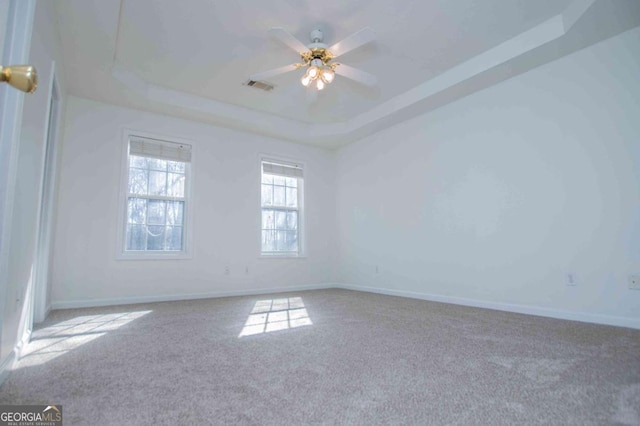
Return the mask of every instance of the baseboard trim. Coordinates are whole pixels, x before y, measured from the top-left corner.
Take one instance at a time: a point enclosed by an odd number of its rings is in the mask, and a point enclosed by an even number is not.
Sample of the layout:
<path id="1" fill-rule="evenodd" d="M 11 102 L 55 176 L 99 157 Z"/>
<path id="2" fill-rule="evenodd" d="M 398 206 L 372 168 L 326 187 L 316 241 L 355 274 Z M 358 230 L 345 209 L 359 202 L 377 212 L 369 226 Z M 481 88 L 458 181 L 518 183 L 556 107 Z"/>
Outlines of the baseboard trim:
<path id="1" fill-rule="evenodd" d="M 9 376 L 11 368 L 14 363 L 16 358 L 15 351 L 11 351 L 11 353 L 5 357 L 5 359 L 0 362 L 0 384 L 1 386 Z"/>
<path id="2" fill-rule="evenodd" d="M 383 289 L 351 284 L 334 284 L 335 287 L 343 289 L 373 293 L 446 303 L 504 311 L 539 316 L 598 324 L 640 329 L 640 319 L 579 312 L 558 310 L 528 305 L 512 304 L 440 295 L 399 290 Z"/>
<path id="3" fill-rule="evenodd" d="M 14 350 L 15 356 L 16 354 L 16 359 L 18 360 L 22 357 L 22 353 L 23 349 L 27 346 L 31 339 L 32 331 L 33 330 L 26 330 L 20 341 L 19 341 Z"/>
<path id="4" fill-rule="evenodd" d="M 336 287 L 336 284 L 331 283 L 322 283 L 318 284 L 260 289 L 253 289 L 237 291 L 224 291 L 201 293 L 175 294 L 152 296 L 139 296 L 119 298 L 78 300 L 57 301 L 53 301 L 51 305 L 51 309 L 69 309 L 93 307 L 123 305 L 186 300 L 242 296 L 279 293 L 283 293 L 299 291 L 326 289 Z"/>
<path id="5" fill-rule="evenodd" d="M 528 305 L 512 304 L 465 298 L 391 289 L 385 289 L 345 283 L 322 283 L 318 284 L 236 291 L 225 291 L 201 293 L 179 294 L 102 299 L 55 301 L 50 305 L 50 310 L 137 304 L 185 300 L 269 294 L 334 288 L 372 293 L 416 299 L 503 311 L 590 323 L 640 329 L 640 319 L 552 309 Z"/>

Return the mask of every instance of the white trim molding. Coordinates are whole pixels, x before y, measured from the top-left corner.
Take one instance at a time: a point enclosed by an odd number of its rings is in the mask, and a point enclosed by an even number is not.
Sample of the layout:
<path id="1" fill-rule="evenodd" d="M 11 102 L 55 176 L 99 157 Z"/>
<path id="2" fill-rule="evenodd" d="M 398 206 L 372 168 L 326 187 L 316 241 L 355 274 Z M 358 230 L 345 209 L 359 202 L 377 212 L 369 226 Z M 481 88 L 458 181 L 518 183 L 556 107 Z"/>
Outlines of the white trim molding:
<path id="1" fill-rule="evenodd" d="M 44 321 L 48 313 L 46 305 L 50 286 L 51 257 L 54 223 L 53 223 L 56 194 L 58 170 L 58 161 L 61 139 L 61 121 L 63 105 L 62 95 L 58 81 L 55 61 L 51 61 L 51 68 L 47 107 L 44 126 L 45 130 L 43 143 L 44 151 L 41 161 L 42 178 L 40 184 L 38 206 L 36 257 L 37 255 L 36 265 L 34 269 L 33 317 L 30 325 Z"/>
<path id="2" fill-rule="evenodd" d="M 152 296 L 136 296 L 119 298 L 76 300 L 56 301 L 52 303 L 52 309 L 69 309 L 93 307 L 136 304 L 203 299 L 240 296 L 245 296 L 303 291 L 328 289 L 336 287 L 336 284 L 322 283 L 317 284 L 302 285 L 286 287 L 260 288 L 245 290 L 239 290 L 223 291 L 200 293 L 172 294 Z"/>
<path id="3" fill-rule="evenodd" d="M 386 295 L 403 297 L 457 305 L 489 309 L 531 315 L 598 324 L 640 329 L 640 318 L 620 317 L 600 314 L 561 310 L 529 305 L 513 304 L 474 299 L 465 298 L 399 290 L 385 289 L 352 284 L 337 284 L 336 287 L 341 289 L 366 292 Z"/>
<path id="4" fill-rule="evenodd" d="M 288 287 L 260 288 L 238 291 L 225 291 L 201 293 L 160 295 L 156 296 L 138 296 L 121 298 L 57 301 L 52 304 L 52 309 L 67 309 L 160 302 L 186 300 L 281 293 L 312 290 L 321 290 L 334 288 L 393 296 L 488 309 L 567 320 L 637 329 L 640 329 L 640 318 L 621 317 L 599 314 L 560 310 L 528 305 L 512 304 L 415 292 L 385 289 L 346 283 L 319 283 L 308 285 L 301 285 Z"/>

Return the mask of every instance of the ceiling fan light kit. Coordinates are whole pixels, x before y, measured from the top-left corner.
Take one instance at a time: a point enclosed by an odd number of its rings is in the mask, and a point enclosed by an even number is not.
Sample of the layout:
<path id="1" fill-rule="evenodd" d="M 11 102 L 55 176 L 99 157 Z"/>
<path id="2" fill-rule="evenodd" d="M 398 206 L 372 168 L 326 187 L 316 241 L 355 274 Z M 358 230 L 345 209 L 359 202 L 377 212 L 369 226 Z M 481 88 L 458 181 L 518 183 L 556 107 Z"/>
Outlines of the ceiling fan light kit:
<path id="1" fill-rule="evenodd" d="M 310 34 L 311 43 L 306 46 L 283 28 L 275 27 L 270 30 L 270 34 L 300 54 L 302 62 L 252 75 L 250 80 L 259 81 L 276 75 L 303 68 L 307 68 L 300 80 L 302 85 L 306 87 L 315 87 L 318 91 L 322 90 L 335 79 L 336 73 L 352 80 L 368 86 L 373 86 L 377 84 L 377 79 L 372 75 L 363 71 L 331 61 L 335 58 L 374 40 L 376 36 L 371 29 L 365 28 L 330 47 L 323 42 L 323 34 L 321 30 L 313 30 Z"/>
<path id="2" fill-rule="evenodd" d="M 303 64 L 303 66 L 308 66 L 307 70 L 301 79 L 302 85 L 306 87 L 315 81 L 317 90 L 323 90 L 326 84 L 330 84 L 333 80 L 335 75 L 334 68 L 340 64 L 332 64 L 330 65 L 326 63 L 319 58 L 314 58 L 307 64 Z"/>

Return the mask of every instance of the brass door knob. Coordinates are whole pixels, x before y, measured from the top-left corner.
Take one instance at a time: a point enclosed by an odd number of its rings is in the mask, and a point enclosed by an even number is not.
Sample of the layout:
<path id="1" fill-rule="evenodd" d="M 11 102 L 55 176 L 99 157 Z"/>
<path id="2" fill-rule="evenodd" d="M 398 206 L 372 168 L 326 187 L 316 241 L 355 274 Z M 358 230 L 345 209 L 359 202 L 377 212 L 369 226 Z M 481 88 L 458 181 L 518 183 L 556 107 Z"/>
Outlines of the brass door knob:
<path id="1" fill-rule="evenodd" d="M 6 82 L 17 89 L 27 93 L 33 93 L 37 87 L 37 73 L 35 67 L 27 65 L 15 65 L 6 67 L 0 66 L 0 82 Z"/>

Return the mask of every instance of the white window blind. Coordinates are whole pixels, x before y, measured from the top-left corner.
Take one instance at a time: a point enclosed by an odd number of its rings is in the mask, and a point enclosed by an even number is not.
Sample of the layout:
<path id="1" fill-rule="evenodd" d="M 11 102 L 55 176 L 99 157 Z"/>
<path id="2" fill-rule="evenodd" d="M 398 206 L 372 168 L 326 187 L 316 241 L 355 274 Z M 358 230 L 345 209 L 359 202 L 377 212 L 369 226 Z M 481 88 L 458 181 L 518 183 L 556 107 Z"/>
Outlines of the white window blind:
<path id="1" fill-rule="evenodd" d="M 298 165 L 292 164 L 291 165 L 278 163 L 262 162 L 263 169 L 263 173 L 269 175 L 286 177 L 297 178 L 303 178 L 303 171 L 302 167 Z"/>
<path id="2" fill-rule="evenodd" d="M 130 137 L 129 154 L 132 155 L 159 159 L 173 161 L 190 162 L 191 160 L 192 146 L 185 144 L 181 144 L 144 138 L 134 137 Z"/>

